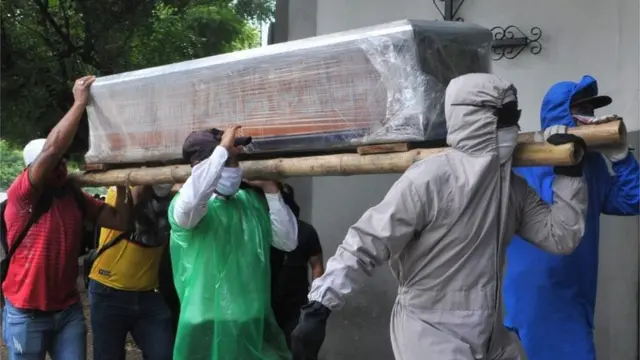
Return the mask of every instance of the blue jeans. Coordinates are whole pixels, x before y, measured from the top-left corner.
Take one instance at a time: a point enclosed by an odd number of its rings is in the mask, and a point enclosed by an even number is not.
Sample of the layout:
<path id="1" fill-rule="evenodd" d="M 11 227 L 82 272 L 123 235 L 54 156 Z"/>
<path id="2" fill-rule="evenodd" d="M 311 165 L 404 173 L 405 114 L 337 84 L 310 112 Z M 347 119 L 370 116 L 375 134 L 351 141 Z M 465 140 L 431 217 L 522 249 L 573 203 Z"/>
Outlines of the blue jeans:
<path id="1" fill-rule="evenodd" d="M 160 293 L 153 291 L 146 291 L 142 292 L 117 290 L 92 280 L 89 286 L 92 330 L 93 334 L 94 360 L 125 360 L 125 345 L 127 333 L 131 333 L 133 339 L 142 352 L 144 360 L 171 360 L 172 358 L 174 340 L 172 330 L 171 314 Z"/>
<path id="2" fill-rule="evenodd" d="M 53 360 L 86 360 L 86 326 L 81 304 L 77 303 L 64 310 L 56 312 L 46 312 L 35 310 L 27 310 L 15 308 L 7 300 L 3 313 L 3 339 L 8 349 L 9 355 L 9 360 L 44 360 L 47 352 Z"/>

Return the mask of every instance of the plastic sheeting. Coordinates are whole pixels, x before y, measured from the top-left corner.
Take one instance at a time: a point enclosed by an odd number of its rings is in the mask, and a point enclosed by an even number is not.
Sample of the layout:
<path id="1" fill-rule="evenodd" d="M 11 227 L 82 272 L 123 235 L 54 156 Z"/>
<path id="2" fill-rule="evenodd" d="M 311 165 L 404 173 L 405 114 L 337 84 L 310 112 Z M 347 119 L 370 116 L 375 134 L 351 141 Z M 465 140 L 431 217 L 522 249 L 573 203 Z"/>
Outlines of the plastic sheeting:
<path id="1" fill-rule="evenodd" d="M 87 163 L 139 163 L 181 159 L 182 142 L 191 131 L 215 127 L 223 129 L 231 123 L 243 124 L 243 134 L 255 137 L 247 152 L 317 150 L 362 144 L 443 139 L 446 135 L 443 108 L 444 92 L 449 80 L 465 73 L 490 71 L 490 45 L 492 36 L 489 30 L 475 25 L 455 22 L 405 20 L 377 26 L 316 37 L 100 78 L 92 85 L 92 101 L 88 108 L 90 131 L 90 149 L 86 156 Z"/>
<path id="2" fill-rule="evenodd" d="M 175 287 L 180 301 L 180 314 L 173 358 L 177 360 L 286 360 L 291 358 L 285 342 L 284 335 L 277 324 L 270 305 L 270 248 L 272 233 L 267 206 L 259 194 L 252 190 L 241 190 L 231 199 L 216 198 L 209 200 L 207 213 L 197 226 L 190 230 L 180 228 L 172 217 L 175 198 L 169 210 L 172 229 L 171 233 L 170 250 Z"/>

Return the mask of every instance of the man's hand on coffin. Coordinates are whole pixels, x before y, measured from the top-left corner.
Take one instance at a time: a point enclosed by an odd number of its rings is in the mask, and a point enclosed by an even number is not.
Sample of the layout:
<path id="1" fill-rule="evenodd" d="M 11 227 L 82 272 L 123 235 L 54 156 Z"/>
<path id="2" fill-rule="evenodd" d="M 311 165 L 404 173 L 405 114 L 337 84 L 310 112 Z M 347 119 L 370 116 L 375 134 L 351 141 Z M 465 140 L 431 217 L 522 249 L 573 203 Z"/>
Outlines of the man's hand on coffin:
<path id="1" fill-rule="evenodd" d="M 237 131 L 242 127 L 239 125 L 231 125 L 223 132 L 220 143 L 220 146 L 224 147 L 228 151 L 230 155 L 236 155 L 241 152 L 241 147 L 235 146 L 235 140 L 237 135 Z"/>
<path id="2" fill-rule="evenodd" d="M 79 105 L 86 106 L 90 98 L 89 94 L 91 85 L 95 81 L 96 77 L 92 75 L 88 75 L 90 76 L 85 76 L 77 80 L 76 81 L 73 87 L 73 94 L 75 102 Z"/>
<path id="3" fill-rule="evenodd" d="M 248 184 L 254 187 L 256 187 L 262 189 L 264 193 L 278 194 L 279 190 L 278 184 L 276 181 L 272 180 L 250 180 L 244 179 L 243 181 Z"/>

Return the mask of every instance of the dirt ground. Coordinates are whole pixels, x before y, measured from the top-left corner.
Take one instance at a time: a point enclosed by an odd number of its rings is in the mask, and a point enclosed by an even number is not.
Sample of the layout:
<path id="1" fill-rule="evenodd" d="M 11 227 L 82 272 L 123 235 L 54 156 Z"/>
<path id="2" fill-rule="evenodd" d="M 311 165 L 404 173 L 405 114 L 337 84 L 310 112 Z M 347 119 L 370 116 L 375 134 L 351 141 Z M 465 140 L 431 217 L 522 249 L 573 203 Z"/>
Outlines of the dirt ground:
<path id="1" fill-rule="evenodd" d="M 93 360 L 92 331 L 89 320 L 90 313 L 88 295 L 83 282 L 80 278 L 78 282 L 78 287 L 80 290 L 83 307 L 88 330 L 87 339 L 88 360 Z M 126 360 L 143 360 L 140 350 L 136 346 L 131 338 L 129 337 L 126 344 Z M 0 359 L 8 359 L 7 350 L 3 342 L 0 339 Z M 47 355 L 47 360 L 51 359 Z"/>

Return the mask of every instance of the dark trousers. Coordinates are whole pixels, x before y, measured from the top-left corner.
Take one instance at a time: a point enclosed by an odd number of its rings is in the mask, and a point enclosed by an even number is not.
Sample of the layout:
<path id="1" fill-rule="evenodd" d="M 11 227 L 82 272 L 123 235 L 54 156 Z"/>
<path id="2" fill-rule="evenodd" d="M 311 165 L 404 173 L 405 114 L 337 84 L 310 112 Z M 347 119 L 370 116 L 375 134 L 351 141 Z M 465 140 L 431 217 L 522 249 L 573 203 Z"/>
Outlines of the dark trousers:
<path id="1" fill-rule="evenodd" d="M 171 314 L 160 293 L 153 291 L 138 292 L 117 290 L 92 280 L 89 287 L 90 296 L 91 320 L 93 334 L 94 360 L 125 360 L 125 346 L 127 334 L 131 333 L 133 339 L 142 352 L 144 360 L 171 360 L 173 351 L 173 339 L 171 319 Z"/>
<path id="2" fill-rule="evenodd" d="M 169 248 L 167 245 L 162 257 L 159 272 L 159 291 L 162 295 L 171 313 L 172 319 L 172 325 L 173 335 L 175 339 L 177 333 L 177 329 L 180 312 L 180 302 L 175 287 L 172 271 L 172 269 Z"/>
<path id="3" fill-rule="evenodd" d="M 294 330 L 297 325 L 299 320 L 301 307 L 306 304 L 306 296 L 295 299 L 290 298 L 278 301 L 273 307 L 276 320 L 278 324 L 285 336 L 287 346 L 291 349 L 290 339 L 292 331 Z"/>

